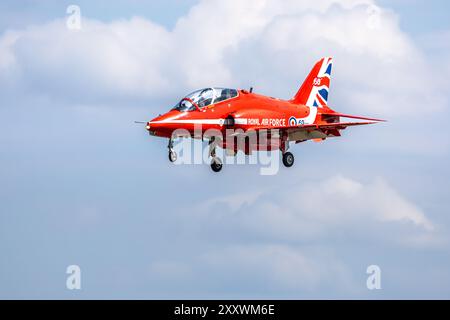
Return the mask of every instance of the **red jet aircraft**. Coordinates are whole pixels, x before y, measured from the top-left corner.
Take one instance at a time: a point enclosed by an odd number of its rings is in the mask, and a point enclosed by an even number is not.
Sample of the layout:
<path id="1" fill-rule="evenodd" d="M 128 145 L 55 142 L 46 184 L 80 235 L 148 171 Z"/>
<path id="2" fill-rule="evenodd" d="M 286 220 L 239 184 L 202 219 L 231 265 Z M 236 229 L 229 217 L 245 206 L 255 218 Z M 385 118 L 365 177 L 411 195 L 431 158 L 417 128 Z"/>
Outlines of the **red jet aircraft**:
<path id="1" fill-rule="evenodd" d="M 291 167 L 295 161 L 292 153 L 288 152 L 289 142 L 301 143 L 308 140 L 321 141 L 329 137 L 341 137 L 340 131 L 350 126 L 373 124 L 384 120 L 344 114 L 335 111 L 328 107 L 327 103 L 332 69 L 332 58 L 326 57 L 317 62 L 295 96 L 290 100 L 282 100 L 253 93 L 252 91 L 220 88 L 207 88 L 196 91 L 183 98 L 172 110 L 146 123 L 146 128 L 150 135 L 169 138 L 169 160 L 174 163 L 178 157 L 173 148 L 173 139 L 181 136 L 176 132 L 181 130 L 192 138 L 209 139 L 209 154 L 212 159 L 211 167 L 214 172 L 219 172 L 222 168 L 222 161 L 216 155 L 215 147 L 220 146 L 230 155 L 235 155 L 240 150 L 249 155 L 252 151 L 273 150 L 281 150 L 283 163 L 287 167 Z M 259 138 L 249 139 L 253 135 L 264 131 L 267 135 L 266 139 Z M 340 118 L 347 118 L 365 120 L 358 122 L 342 122 Z M 212 131 L 218 132 L 222 134 L 207 134 Z M 236 144 L 236 139 L 242 139 Z"/>

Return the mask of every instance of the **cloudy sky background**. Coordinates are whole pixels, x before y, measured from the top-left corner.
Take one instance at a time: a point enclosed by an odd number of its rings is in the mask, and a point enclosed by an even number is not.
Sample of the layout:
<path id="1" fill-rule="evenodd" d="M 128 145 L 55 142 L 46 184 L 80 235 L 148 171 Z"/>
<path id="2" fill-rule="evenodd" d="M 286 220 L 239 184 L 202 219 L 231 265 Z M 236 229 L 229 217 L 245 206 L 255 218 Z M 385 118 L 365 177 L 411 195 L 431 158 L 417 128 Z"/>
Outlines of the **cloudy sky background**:
<path id="1" fill-rule="evenodd" d="M 449 137 L 450 33 L 449 4 L 445 1 L 372 1 L 366 0 L 322 1 L 180 1 L 80 1 L 83 28 L 76 32 L 66 29 L 66 8 L 72 1 L 4 1 L 0 5 L 0 298 L 321 298 L 450 298 L 450 256 Z M 169 109 L 180 97 L 199 87 L 216 86 L 247 88 L 254 85 L 256 92 L 287 99 L 292 97 L 315 62 L 322 56 L 335 57 L 329 104 L 338 111 L 389 119 L 388 123 L 370 127 L 348 129 L 341 138 L 319 143 L 308 142 L 292 148 L 297 160 L 293 169 L 282 168 L 276 176 L 260 176 L 258 165 L 225 167 L 221 174 L 213 174 L 207 165 L 173 166 L 167 160 L 166 140 L 149 137 L 133 120 L 147 120 Z M 82 269 L 82 291 L 66 290 L 66 266 L 77 263 Z M 373 263 L 382 269 L 382 291 L 369 291 L 366 287 L 366 268 Z"/>

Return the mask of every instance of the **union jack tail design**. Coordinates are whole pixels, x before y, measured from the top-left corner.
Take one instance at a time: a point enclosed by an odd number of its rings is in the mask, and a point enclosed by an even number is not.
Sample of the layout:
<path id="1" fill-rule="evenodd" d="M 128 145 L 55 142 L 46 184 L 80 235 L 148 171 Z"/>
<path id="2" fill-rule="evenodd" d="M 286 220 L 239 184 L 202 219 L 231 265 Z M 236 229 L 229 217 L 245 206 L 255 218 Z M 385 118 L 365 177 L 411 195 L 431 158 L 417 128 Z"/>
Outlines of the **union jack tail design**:
<path id="1" fill-rule="evenodd" d="M 311 107 L 317 107 L 319 108 L 326 107 L 328 98 L 332 67 L 332 57 L 326 57 L 318 61 L 304 82 L 295 96 L 291 101 L 294 103 L 304 105 Z"/>

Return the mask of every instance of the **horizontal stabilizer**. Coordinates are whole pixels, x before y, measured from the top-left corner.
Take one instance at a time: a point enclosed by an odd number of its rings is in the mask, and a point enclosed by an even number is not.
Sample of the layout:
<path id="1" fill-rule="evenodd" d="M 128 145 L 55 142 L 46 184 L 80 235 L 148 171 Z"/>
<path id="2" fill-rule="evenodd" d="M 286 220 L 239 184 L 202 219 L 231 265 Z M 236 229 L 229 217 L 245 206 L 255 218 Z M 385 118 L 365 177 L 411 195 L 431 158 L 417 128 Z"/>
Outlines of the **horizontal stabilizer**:
<path id="1" fill-rule="evenodd" d="M 388 120 L 379 119 L 375 118 L 371 118 L 353 115 L 344 114 L 336 112 L 323 112 L 320 114 L 327 116 L 333 116 L 347 118 L 355 119 L 372 121 L 381 122 L 385 122 Z"/>
<path id="2" fill-rule="evenodd" d="M 313 124 L 289 126 L 281 126 L 263 127 L 259 127 L 251 128 L 247 129 L 244 135 L 251 132 L 257 132 L 261 130 L 287 130 L 291 132 L 294 131 L 299 131 L 303 130 L 307 131 L 316 130 L 321 130 L 319 129 L 328 130 L 335 129 L 340 130 L 350 126 L 355 126 L 375 124 L 381 121 L 371 121 L 357 122 L 343 122 L 331 123 Z M 237 136 L 242 135 L 242 133 L 235 133 L 231 136 Z"/>
<path id="3" fill-rule="evenodd" d="M 316 124 L 304 125 L 299 127 L 295 127 L 295 128 L 302 129 L 344 129 L 347 127 L 352 126 L 366 125 L 375 124 L 379 122 L 380 121 L 367 121 L 365 122 L 342 122 L 336 123 L 320 124 Z"/>

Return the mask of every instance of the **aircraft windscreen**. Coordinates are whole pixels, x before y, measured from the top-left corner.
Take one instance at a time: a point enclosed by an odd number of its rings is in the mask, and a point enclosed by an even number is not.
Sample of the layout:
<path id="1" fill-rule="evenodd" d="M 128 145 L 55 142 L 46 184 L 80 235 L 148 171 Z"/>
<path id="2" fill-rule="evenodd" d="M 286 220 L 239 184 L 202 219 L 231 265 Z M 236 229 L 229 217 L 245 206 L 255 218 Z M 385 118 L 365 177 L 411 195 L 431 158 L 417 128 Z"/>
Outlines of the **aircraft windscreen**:
<path id="1" fill-rule="evenodd" d="M 196 110 L 194 103 L 195 104 L 200 108 L 203 108 L 216 103 L 232 98 L 236 97 L 238 95 L 237 90 L 233 89 L 215 88 L 206 88 L 194 92 L 188 95 L 175 106 L 172 110 L 177 110 L 183 112 Z"/>
<path id="2" fill-rule="evenodd" d="M 176 105 L 171 109 L 173 110 L 177 110 L 181 112 L 184 112 L 193 111 L 197 108 L 189 101 L 187 100 L 182 100 Z"/>

